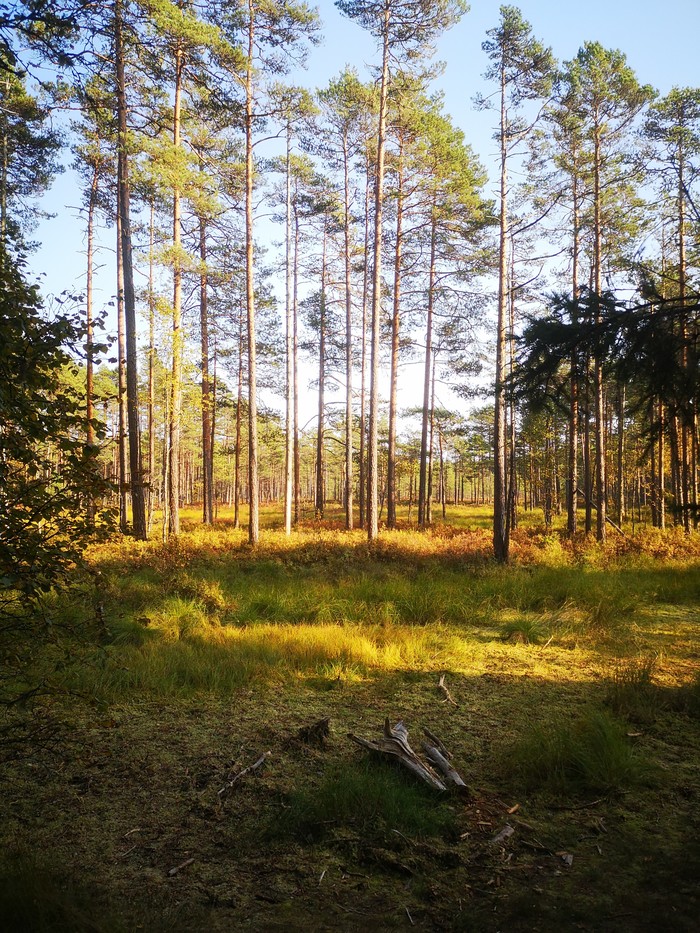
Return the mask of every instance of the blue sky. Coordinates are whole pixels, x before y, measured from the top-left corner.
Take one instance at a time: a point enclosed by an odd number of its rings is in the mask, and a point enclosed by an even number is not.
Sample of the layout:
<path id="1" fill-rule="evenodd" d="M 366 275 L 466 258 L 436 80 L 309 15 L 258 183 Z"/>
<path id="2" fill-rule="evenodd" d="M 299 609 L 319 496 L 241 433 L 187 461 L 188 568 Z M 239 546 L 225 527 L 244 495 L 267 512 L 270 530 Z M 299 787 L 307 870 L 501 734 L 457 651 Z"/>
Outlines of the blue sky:
<path id="1" fill-rule="evenodd" d="M 700 0 L 667 0 L 663 5 L 646 0 L 590 0 L 580 5 L 561 0 L 528 0 L 519 5 L 535 36 L 549 46 L 560 61 L 572 58 L 585 40 L 597 40 L 607 47 L 621 49 L 642 82 L 652 84 L 663 95 L 675 85 L 700 85 L 697 44 L 700 27 Z M 445 72 L 436 84 L 445 95 L 445 106 L 489 171 L 492 184 L 496 181 L 492 135 L 494 113 L 475 111 L 472 101 L 475 93 L 488 91 L 481 76 L 488 63 L 480 47 L 487 30 L 498 24 L 500 3 L 495 0 L 474 0 L 470 12 L 439 41 L 437 57 L 445 62 Z M 46 208 L 58 216 L 42 224 L 36 236 L 44 244 L 32 258 L 33 269 L 44 274 L 44 292 L 57 294 L 66 289 L 78 290 L 83 287 L 85 261 L 82 222 L 78 221 L 75 208 L 81 199 L 69 172 L 61 176 L 46 199 Z M 296 82 L 320 88 L 347 64 L 355 66 L 363 78 L 377 57 L 373 39 L 357 25 L 341 15 L 330 0 L 321 0 L 318 7 L 324 24 L 322 45 L 311 50 L 307 73 L 289 76 Z M 99 261 L 105 266 L 98 287 L 105 302 L 114 293 L 113 257 L 105 250 Z M 114 233 L 106 230 L 103 238 L 107 249 L 113 249 Z"/>

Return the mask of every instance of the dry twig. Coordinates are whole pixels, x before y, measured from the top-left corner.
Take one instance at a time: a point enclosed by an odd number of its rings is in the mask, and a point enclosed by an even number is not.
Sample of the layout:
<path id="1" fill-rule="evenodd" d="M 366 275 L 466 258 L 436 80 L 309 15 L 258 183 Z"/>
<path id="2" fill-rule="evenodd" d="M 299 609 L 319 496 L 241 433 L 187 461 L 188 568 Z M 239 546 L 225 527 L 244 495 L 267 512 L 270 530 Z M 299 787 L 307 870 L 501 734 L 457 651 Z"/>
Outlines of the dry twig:
<path id="1" fill-rule="evenodd" d="M 224 800 L 233 787 L 244 777 L 249 774 L 257 772 L 264 764 L 268 757 L 272 754 L 269 751 L 264 753 L 251 765 L 234 775 L 230 776 L 226 784 L 218 792 L 218 796 L 220 800 Z"/>
<path id="2" fill-rule="evenodd" d="M 438 688 L 443 692 L 445 696 L 445 700 L 442 702 L 448 702 L 455 706 L 458 706 L 451 694 L 445 683 L 445 675 L 443 674 L 439 677 Z"/>

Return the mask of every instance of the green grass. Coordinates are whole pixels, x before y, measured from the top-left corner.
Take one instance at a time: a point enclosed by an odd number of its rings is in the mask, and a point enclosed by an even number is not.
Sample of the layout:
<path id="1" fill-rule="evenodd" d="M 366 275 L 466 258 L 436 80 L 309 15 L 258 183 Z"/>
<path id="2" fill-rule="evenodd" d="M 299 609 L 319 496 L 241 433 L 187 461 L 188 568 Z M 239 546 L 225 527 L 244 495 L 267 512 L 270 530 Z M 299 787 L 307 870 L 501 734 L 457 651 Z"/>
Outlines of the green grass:
<path id="1" fill-rule="evenodd" d="M 631 721 L 641 724 L 653 723 L 664 706 L 663 695 L 654 680 L 654 673 L 657 666 L 657 657 L 642 657 L 621 663 L 615 671 L 608 692 L 606 701 L 615 714 L 625 717 Z"/>
<path id="2" fill-rule="evenodd" d="M 72 883 L 65 880 L 35 857 L 25 856 L 5 864 L 0 875 L 0 921 L 7 933 L 87 933 L 125 933 L 126 929 L 114 917 L 103 919 L 104 904 L 96 903 L 87 891 L 76 889 Z"/>
<path id="3" fill-rule="evenodd" d="M 292 834 L 304 840 L 316 839 L 340 827 L 351 828 L 365 839 L 381 837 L 393 832 L 419 838 L 431 837 L 454 831 L 455 817 L 450 805 L 396 767 L 378 760 L 341 766 L 332 766 L 314 786 L 303 787 L 290 794 L 281 818 L 269 826 L 267 835 Z"/>
<path id="4" fill-rule="evenodd" d="M 598 710 L 593 710 L 571 723 L 559 724 L 550 722 L 535 726 L 517 743 L 512 753 L 511 762 L 514 772 L 528 791 L 543 790 L 561 794 L 574 793 L 608 793 L 621 791 L 638 784 L 649 777 L 649 766 L 632 746 L 621 724 L 606 713 Z"/>
<path id="5" fill-rule="evenodd" d="M 450 527 L 384 533 L 371 547 L 362 533 L 334 529 L 339 514 L 284 537 L 277 514 L 265 513 L 260 545 L 253 550 L 227 519 L 210 530 L 185 517 L 183 535 L 167 544 L 120 539 L 93 549 L 88 560 L 99 575 L 49 599 L 50 629 L 9 658 L 30 658 L 24 683 L 41 682 L 46 691 L 12 709 L 13 725 L 42 723 L 30 750 L 5 746 L 7 789 L 2 798 L 0 925 L 3 929 L 208 929 L 403 929 L 412 922 L 424 929 L 560 929 L 564 915 L 586 929 L 600 929 L 601 917 L 624 916 L 628 929 L 663 928 L 672 906 L 678 929 L 695 929 L 699 862 L 687 840 L 698 834 L 700 680 L 697 676 L 700 574 L 692 543 L 674 532 L 596 545 L 545 534 L 531 514 L 514 541 L 514 562 L 505 568 L 491 561 L 487 511 L 463 509 Z M 444 740 L 473 796 L 436 795 L 397 767 L 358 748 L 346 734 L 376 737 L 385 718 L 404 719 L 417 752 L 425 726 Z M 328 716 L 332 731 L 324 747 L 307 746 L 297 738 L 299 729 Z M 217 793 L 226 780 L 265 753 L 271 752 L 262 771 L 241 780 L 222 804 Z M 655 871 L 670 864 L 679 884 L 655 888 Z M 516 830 L 502 845 L 491 842 L 507 821 Z M 561 850 L 575 854 L 571 870 L 556 856 Z M 453 703 L 437 686 L 444 673 Z M 25 852 L 46 853 L 45 861 L 27 860 Z M 97 623 L 97 605 L 103 606 L 105 629 Z"/>

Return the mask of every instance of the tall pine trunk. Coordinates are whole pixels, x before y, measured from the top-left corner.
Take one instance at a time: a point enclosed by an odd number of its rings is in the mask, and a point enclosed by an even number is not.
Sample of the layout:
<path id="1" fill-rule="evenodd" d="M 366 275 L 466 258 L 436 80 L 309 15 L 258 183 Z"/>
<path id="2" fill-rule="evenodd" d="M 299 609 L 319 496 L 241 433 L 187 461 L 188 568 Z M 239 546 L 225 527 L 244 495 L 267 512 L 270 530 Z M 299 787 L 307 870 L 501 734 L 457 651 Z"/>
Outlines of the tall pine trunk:
<path id="1" fill-rule="evenodd" d="M 378 537 L 378 428 L 379 406 L 379 346 L 381 307 L 382 227 L 383 215 L 383 197 L 387 104 L 389 80 L 389 29 L 391 6 L 387 3 L 384 13 L 382 66 L 380 92 L 374 206 L 373 275 L 371 326 L 370 382 L 367 518 L 368 539 L 372 541 Z"/>
<path id="2" fill-rule="evenodd" d="M 293 410 L 294 402 L 294 323 L 292 313 L 292 257 L 291 226 L 292 222 L 291 187 L 291 126 L 288 120 L 286 131 L 286 182 L 285 205 L 285 351 L 286 373 L 285 398 L 285 453 L 284 496 L 284 526 L 286 536 L 291 534 L 292 520 L 294 461 Z"/>
<path id="3" fill-rule="evenodd" d="M 99 167 L 96 160 L 93 170 L 89 194 L 87 226 L 87 261 L 86 284 L 86 444 L 91 453 L 96 445 L 94 398 L 94 332 L 93 309 L 94 249 L 94 231 L 95 215 L 97 204 L 99 180 Z M 87 504 L 87 520 L 90 527 L 94 525 L 95 511 L 95 503 L 92 494 L 88 491 Z"/>
<path id="4" fill-rule="evenodd" d="M 353 428 L 352 405 L 353 380 L 352 327 L 351 255 L 350 204 L 350 189 L 348 135 L 346 130 L 343 137 L 344 197 L 344 226 L 345 302 L 346 384 L 345 439 L 345 486 L 344 490 L 345 510 L 345 530 L 352 530 L 353 526 Z"/>
<path id="5" fill-rule="evenodd" d="M 200 311 L 201 357 L 202 438 L 203 517 L 203 524 L 213 524 L 214 519 L 213 470 L 213 414 L 212 391 L 210 375 L 209 351 L 208 278 L 206 265 L 207 259 L 207 244 L 206 240 L 207 230 L 205 219 L 201 216 L 199 221 L 200 257 Z"/>
<path id="6" fill-rule="evenodd" d="M 117 264 L 117 334 L 118 352 L 117 356 L 118 368 L 118 462 L 119 484 L 119 522 L 121 532 L 125 534 L 129 531 L 127 493 L 127 424 L 126 401 L 126 350 L 124 300 L 124 273 L 122 256 L 121 216 L 118 210 L 117 215 L 117 246 L 116 250 Z"/>
<path id="7" fill-rule="evenodd" d="M 364 259 L 362 313 L 361 358 L 360 420 L 359 425 L 360 432 L 359 449 L 359 520 L 360 528 L 366 529 L 367 474 L 366 463 L 366 397 L 367 341 L 368 298 L 369 288 L 369 254 L 370 179 L 369 155 L 367 155 L 366 166 L 364 245 Z"/>
<path id="8" fill-rule="evenodd" d="M 429 508 L 429 432 L 431 403 L 432 340 L 435 283 L 436 269 L 436 220 L 434 215 L 431 222 L 430 259 L 424 366 L 423 405 L 422 414 L 419 477 L 418 510 L 418 526 L 424 528 L 430 523 Z M 433 216 L 435 210 L 433 204 Z"/>
<path id="9" fill-rule="evenodd" d="M 253 60 L 255 49 L 254 13 L 252 0 L 248 1 L 248 58 L 245 80 L 245 241 L 246 263 L 246 299 L 248 354 L 248 437 L 249 543 L 255 545 L 259 539 L 258 441 L 257 428 L 256 327 L 255 322 L 254 265 L 253 210 L 253 135 L 254 125 L 253 102 Z"/>
<path id="10" fill-rule="evenodd" d="M 318 421 L 316 451 L 316 494 L 315 509 L 316 517 L 322 519 L 324 515 L 325 498 L 324 493 L 324 442 L 325 410 L 326 340 L 326 232 L 324 227 L 323 238 L 321 276 L 319 331 L 319 363 L 318 394 Z"/>
<path id="11" fill-rule="evenodd" d="M 299 344 L 298 329 L 298 273 L 299 251 L 299 218 L 295 214 L 293 284 L 292 291 L 292 322 L 293 342 L 292 351 L 293 361 L 292 365 L 293 373 L 293 474 L 294 496 L 294 525 L 298 526 L 301 520 L 301 466 L 299 424 L 299 382 L 298 349 Z"/>
<path id="12" fill-rule="evenodd" d="M 400 338 L 400 309 L 403 233 L 403 204 L 404 200 L 403 183 L 403 147 L 401 139 L 399 145 L 397 172 L 396 219 L 394 262 L 393 309 L 392 318 L 390 392 L 389 407 L 389 426 L 387 476 L 387 527 L 396 528 L 396 502 L 397 498 L 396 481 L 396 451 L 398 371 Z"/>
<path id="13" fill-rule="evenodd" d="M 499 562 L 507 562 L 509 555 L 509 538 L 507 526 L 506 477 L 507 446 L 506 431 L 506 396 L 505 391 L 506 361 L 507 275 L 507 133 L 505 63 L 501 67 L 500 170 L 499 276 L 496 351 L 494 433 L 494 514 L 493 537 L 494 555 Z"/>
<path id="14" fill-rule="evenodd" d="M 179 512 L 180 494 L 180 448 L 181 426 L 183 337 L 182 330 L 182 271 L 181 258 L 182 240 L 181 217 L 181 199 L 179 187 L 176 182 L 173 193 L 173 298 L 172 321 L 172 360 L 169 423 L 169 455 L 167 496 L 169 501 L 169 517 L 168 532 L 177 535 L 180 529 Z M 179 43 L 175 53 L 175 75 L 173 129 L 173 146 L 176 153 L 181 148 L 181 108 L 184 59 Z"/>
<path id="15" fill-rule="evenodd" d="M 138 386 L 136 328 L 136 310 L 132 250 L 132 239 L 130 215 L 130 187 L 127 142 L 127 114 L 126 85 L 122 37 L 122 3 L 118 0 L 115 4 L 115 53 L 117 96 L 118 150 L 117 178 L 118 182 L 117 207 L 119 227 L 122 306 L 124 318 L 126 410 L 129 434 L 129 455 L 133 532 L 136 539 L 145 540 L 147 536 L 146 518 L 141 457 Z"/>
<path id="16" fill-rule="evenodd" d="M 604 393 L 602 359 L 598 355 L 594 359 L 595 424 L 595 479 L 596 501 L 596 537 L 598 541 L 604 541 L 606 537 L 606 467 L 605 444 Z M 602 258 L 601 177 L 602 163 L 600 137 L 601 132 L 599 115 L 596 110 L 595 117 L 594 150 L 594 297 L 595 306 L 594 311 L 596 325 L 600 324 L 602 317 L 601 303 L 602 291 Z"/>
<path id="17" fill-rule="evenodd" d="M 155 257 L 154 253 L 155 237 L 155 206 L 153 198 L 150 204 L 149 237 L 149 268 L 148 291 L 149 335 L 148 364 L 148 398 L 147 421 L 149 443 L 148 448 L 148 468 L 147 529 L 149 534 L 152 526 L 155 495 L 155 460 L 156 456 L 155 437 L 155 362 L 156 358 L 155 339 L 155 302 L 154 273 Z"/>

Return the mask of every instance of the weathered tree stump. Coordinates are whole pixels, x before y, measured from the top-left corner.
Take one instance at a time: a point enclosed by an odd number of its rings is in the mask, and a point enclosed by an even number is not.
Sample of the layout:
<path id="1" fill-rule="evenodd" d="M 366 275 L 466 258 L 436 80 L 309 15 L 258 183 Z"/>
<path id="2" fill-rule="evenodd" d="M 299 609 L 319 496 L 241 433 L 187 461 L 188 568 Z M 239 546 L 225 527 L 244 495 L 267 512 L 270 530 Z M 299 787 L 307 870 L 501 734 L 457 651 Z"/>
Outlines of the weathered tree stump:
<path id="1" fill-rule="evenodd" d="M 422 761 L 408 744 L 408 731 L 401 720 L 392 728 L 389 719 L 385 719 L 383 736 L 375 741 L 370 741 L 350 733 L 349 738 L 358 744 L 372 751 L 393 757 L 416 776 L 433 788 L 440 791 L 446 790 L 446 786 L 430 765 Z"/>

